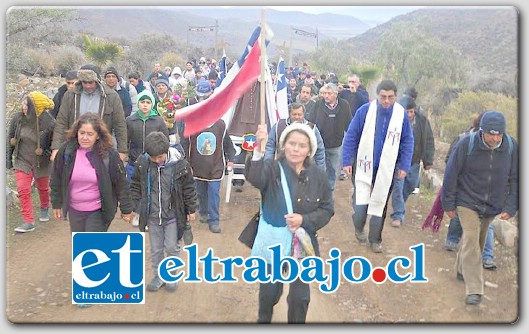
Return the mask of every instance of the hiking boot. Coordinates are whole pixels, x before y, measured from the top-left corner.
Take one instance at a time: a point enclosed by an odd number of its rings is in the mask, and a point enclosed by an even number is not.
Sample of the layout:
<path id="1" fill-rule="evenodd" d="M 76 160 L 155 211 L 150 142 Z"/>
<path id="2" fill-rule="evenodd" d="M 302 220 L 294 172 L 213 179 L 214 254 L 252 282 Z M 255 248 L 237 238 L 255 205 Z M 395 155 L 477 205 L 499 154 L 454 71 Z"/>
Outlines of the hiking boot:
<path id="1" fill-rule="evenodd" d="M 14 231 L 16 232 L 23 233 L 30 232 L 35 230 L 35 224 L 31 223 L 22 223 L 22 224 L 15 228 Z"/>
<path id="2" fill-rule="evenodd" d="M 394 227 L 398 228 L 399 227 L 401 226 L 401 222 L 400 221 L 396 219 L 397 220 L 393 220 L 391 223 L 391 226 Z"/>
<path id="3" fill-rule="evenodd" d="M 372 252 L 377 253 L 382 253 L 382 247 L 380 243 L 373 243 L 370 245 Z"/>
<path id="4" fill-rule="evenodd" d="M 210 224 L 209 226 L 209 230 L 213 233 L 221 233 L 221 229 L 219 224 Z"/>
<path id="5" fill-rule="evenodd" d="M 208 221 L 208 214 L 204 215 L 199 213 L 199 221 L 202 223 L 207 223 Z"/>
<path id="6" fill-rule="evenodd" d="M 485 259 L 487 260 L 483 260 L 483 268 L 489 270 L 493 271 L 497 269 L 497 265 L 495 263 L 492 259 Z"/>
<path id="7" fill-rule="evenodd" d="M 175 292 L 177 290 L 178 286 L 178 282 L 174 282 L 176 283 L 168 283 L 165 285 L 165 289 L 170 292 Z"/>
<path id="8" fill-rule="evenodd" d="M 367 243 L 367 235 L 365 231 L 361 232 L 356 232 L 355 230 L 355 235 L 359 243 L 363 244 Z"/>
<path id="9" fill-rule="evenodd" d="M 450 242 L 446 242 L 444 246 L 443 245 L 443 249 L 447 250 L 448 251 L 453 252 L 457 250 L 457 244 Z"/>
<path id="10" fill-rule="evenodd" d="M 46 222 L 50 220 L 49 211 L 49 209 L 47 208 L 40 208 L 40 214 L 39 221 L 44 222 Z"/>
<path id="11" fill-rule="evenodd" d="M 476 305 L 480 303 L 481 303 L 482 299 L 482 295 L 478 294 L 468 294 L 466 298 L 465 303 L 471 305 Z"/>
<path id="12" fill-rule="evenodd" d="M 157 291 L 166 284 L 157 276 L 155 276 L 147 286 L 147 291 L 149 291 L 153 292 Z"/>
<path id="13" fill-rule="evenodd" d="M 456 275 L 457 280 L 462 281 L 464 281 L 464 278 L 462 274 L 458 272 Z"/>

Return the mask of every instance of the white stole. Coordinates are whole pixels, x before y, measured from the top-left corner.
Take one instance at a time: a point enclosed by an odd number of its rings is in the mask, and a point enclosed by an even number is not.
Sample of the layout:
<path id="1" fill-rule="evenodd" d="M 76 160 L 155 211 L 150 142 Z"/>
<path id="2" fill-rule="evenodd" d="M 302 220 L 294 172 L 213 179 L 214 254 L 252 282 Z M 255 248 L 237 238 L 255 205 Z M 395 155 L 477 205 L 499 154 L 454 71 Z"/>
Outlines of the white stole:
<path id="1" fill-rule="evenodd" d="M 355 178 L 356 205 L 368 205 L 368 214 L 381 217 L 385 206 L 390 186 L 392 182 L 396 162 L 399 151 L 403 120 L 405 113 L 404 108 L 396 102 L 393 107 L 393 112 L 390 120 L 381 155 L 377 174 L 372 190 L 373 169 L 374 165 L 373 158 L 377 109 L 377 100 L 373 100 L 370 104 L 366 117 L 360 140 L 356 159 Z"/>

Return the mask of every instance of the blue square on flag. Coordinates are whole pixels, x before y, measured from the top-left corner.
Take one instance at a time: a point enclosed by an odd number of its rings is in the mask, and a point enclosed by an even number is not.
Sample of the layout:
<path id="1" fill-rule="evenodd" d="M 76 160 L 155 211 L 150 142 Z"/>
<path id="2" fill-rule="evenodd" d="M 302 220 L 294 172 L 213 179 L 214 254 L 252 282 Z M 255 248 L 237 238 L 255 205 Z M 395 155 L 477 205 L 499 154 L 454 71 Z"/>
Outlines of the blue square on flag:
<path id="1" fill-rule="evenodd" d="M 144 233 L 138 232 L 123 233 L 119 232 L 84 232 L 80 233 L 72 233 L 72 304 L 144 304 L 145 286 L 144 272 L 145 252 Z"/>

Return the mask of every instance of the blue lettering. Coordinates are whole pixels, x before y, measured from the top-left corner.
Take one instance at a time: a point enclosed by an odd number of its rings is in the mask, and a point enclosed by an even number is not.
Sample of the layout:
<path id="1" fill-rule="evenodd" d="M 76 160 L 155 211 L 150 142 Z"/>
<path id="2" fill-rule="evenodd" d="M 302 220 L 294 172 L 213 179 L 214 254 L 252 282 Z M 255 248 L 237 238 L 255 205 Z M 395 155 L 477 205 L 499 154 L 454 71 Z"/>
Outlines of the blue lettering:
<path id="1" fill-rule="evenodd" d="M 182 272 L 177 273 L 177 269 L 184 266 L 183 262 L 180 258 L 176 257 L 168 257 L 163 259 L 161 263 L 159 264 L 158 269 L 158 275 L 164 282 L 169 283 L 173 283 L 179 281 L 183 274 Z M 175 275 L 169 272 L 174 270 Z"/>
<path id="2" fill-rule="evenodd" d="M 412 276 L 411 282 L 425 283 L 428 282 L 428 278 L 424 277 L 425 273 L 424 272 L 425 268 L 424 243 L 421 243 L 413 247 L 408 248 L 414 252 L 415 274 L 414 278 Z"/>
<path id="3" fill-rule="evenodd" d="M 363 257 L 351 257 L 346 260 L 343 264 L 342 271 L 345 279 L 350 282 L 355 283 L 361 283 L 366 281 L 370 276 L 371 271 L 372 267 L 370 261 Z M 360 262 L 360 274 L 358 278 L 354 275 L 354 266 L 355 262 Z"/>
<path id="4" fill-rule="evenodd" d="M 187 276 L 184 280 L 186 282 L 202 282 L 202 278 L 198 277 L 198 271 L 197 246 L 194 242 L 193 244 L 189 245 L 183 247 L 184 250 L 188 252 L 188 262 L 187 260 L 188 265 Z"/>

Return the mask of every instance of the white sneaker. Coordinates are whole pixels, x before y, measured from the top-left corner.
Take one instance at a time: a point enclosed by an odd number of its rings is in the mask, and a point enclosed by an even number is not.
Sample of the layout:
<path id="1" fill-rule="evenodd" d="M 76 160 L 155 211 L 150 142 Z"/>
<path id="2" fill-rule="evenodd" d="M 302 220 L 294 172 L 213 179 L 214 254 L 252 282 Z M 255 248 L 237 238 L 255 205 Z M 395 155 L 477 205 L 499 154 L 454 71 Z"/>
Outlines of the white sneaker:
<path id="1" fill-rule="evenodd" d="M 419 194 L 420 190 L 420 188 L 415 188 L 413 192 L 411 193 L 414 194 Z"/>
<path id="2" fill-rule="evenodd" d="M 139 226 L 139 216 L 140 215 L 136 214 L 133 219 L 131 223 L 131 225 L 135 227 Z"/>

